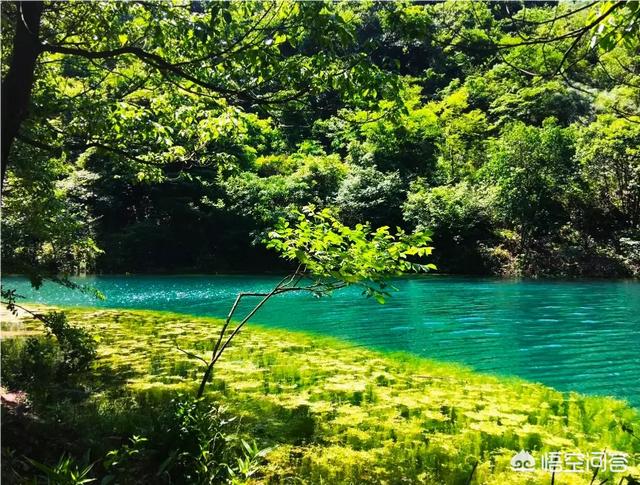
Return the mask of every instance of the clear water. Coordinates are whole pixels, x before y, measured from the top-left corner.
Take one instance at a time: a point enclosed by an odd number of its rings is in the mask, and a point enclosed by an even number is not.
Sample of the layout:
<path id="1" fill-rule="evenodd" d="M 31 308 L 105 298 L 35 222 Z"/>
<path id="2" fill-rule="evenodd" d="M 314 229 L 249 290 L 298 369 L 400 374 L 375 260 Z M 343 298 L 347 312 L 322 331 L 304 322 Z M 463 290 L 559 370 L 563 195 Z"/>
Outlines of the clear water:
<path id="1" fill-rule="evenodd" d="M 272 299 L 253 319 L 269 326 L 327 334 L 371 347 L 410 352 L 421 356 L 466 364 L 479 371 L 518 376 L 563 390 L 575 390 L 586 393 L 617 396 L 626 399 L 634 406 L 640 407 L 640 283 L 628 281 L 517 281 L 435 276 L 400 280 L 394 283 L 399 290 L 384 306 L 364 297 L 355 289 L 344 290 L 329 298 L 318 299 L 305 295 L 282 295 Z M 197 315 L 225 316 L 237 292 L 269 289 L 278 278 L 257 276 L 110 276 L 85 278 L 81 282 L 94 286 L 106 294 L 107 301 L 98 301 L 80 293 L 49 283 L 35 293 L 23 278 L 3 277 L 3 284 L 17 288 L 28 300 L 51 304 L 165 310 Z"/>

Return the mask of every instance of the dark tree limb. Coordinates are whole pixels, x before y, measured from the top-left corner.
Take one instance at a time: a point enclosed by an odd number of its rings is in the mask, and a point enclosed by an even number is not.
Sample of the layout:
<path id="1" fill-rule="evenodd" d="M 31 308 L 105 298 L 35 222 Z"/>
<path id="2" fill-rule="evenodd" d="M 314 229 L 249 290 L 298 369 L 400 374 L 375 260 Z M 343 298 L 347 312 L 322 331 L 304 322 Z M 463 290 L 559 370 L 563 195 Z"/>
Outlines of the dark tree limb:
<path id="1" fill-rule="evenodd" d="M 584 26 L 569 32 L 560 35 L 548 37 L 534 38 L 515 43 L 501 44 L 496 45 L 498 49 L 509 49 L 519 46 L 545 44 L 555 42 L 566 39 L 573 39 L 584 36 L 588 32 L 600 24 L 616 10 L 625 5 L 625 1 L 618 1 L 591 22 Z"/>
<path id="2" fill-rule="evenodd" d="M 263 306 L 266 301 L 277 292 L 290 276 L 286 276 L 276 285 L 272 291 L 264 295 L 261 301 L 247 314 L 236 328 L 223 344 L 224 337 L 234 314 L 242 298 L 246 296 L 256 296 L 256 294 L 246 293 L 240 293 L 236 298 L 221 330 L 218 338 L 213 348 L 210 361 L 208 363 L 197 393 L 197 398 L 202 397 L 207 383 L 213 370 L 214 365 L 233 338 L 253 315 Z"/>
<path id="3" fill-rule="evenodd" d="M 15 33 L 9 67 L 6 76 L 2 80 L 0 105 L 1 103 L 1 183 L 3 187 L 11 148 L 19 132 L 22 123 L 27 118 L 32 90 L 34 82 L 36 61 L 41 51 L 39 37 L 41 18 L 43 10 L 43 1 L 22 1 L 17 3 L 17 11 Z"/>
<path id="4" fill-rule="evenodd" d="M 243 91 L 226 88 L 199 78 L 160 56 L 146 51 L 141 48 L 134 46 L 126 46 L 115 49 L 100 51 L 93 51 L 82 48 L 65 46 L 65 45 L 44 44 L 40 46 L 42 52 L 58 53 L 83 57 L 89 59 L 105 59 L 117 57 L 125 55 L 133 55 L 146 64 L 161 71 L 169 72 L 196 85 L 200 86 L 223 95 L 234 96 L 240 99 L 249 100 L 253 100 L 253 97 L 248 93 Z"/>
<path id="5" fill-rule="evenodd" d="M 48 151 L 55 155 L 59 155 L 65 150 L 86 150 L 90 148 L 95 148 L 121 156 L 141 164 L 156 166 L 160 166 L 159 164 L 146 160 L 140 158 L 132 153 L 114 146 L 110 146 L 104 143 L 90 141 L 86 143 L 67 144 L 59 146 L 50 145 L 46 143 L 34 140 L 22 134 L 17 134 L 15 138 L 26 144 L 42 150 Z"/>
<path id="6" fill-rule="evenodd" d="M 475 461 L 469 476 L 467 480 L 466 485 L 470 485 L 472 481 L 473 477 L 474 474 L 477 468 L 479 462 L 477 461 Z"/>

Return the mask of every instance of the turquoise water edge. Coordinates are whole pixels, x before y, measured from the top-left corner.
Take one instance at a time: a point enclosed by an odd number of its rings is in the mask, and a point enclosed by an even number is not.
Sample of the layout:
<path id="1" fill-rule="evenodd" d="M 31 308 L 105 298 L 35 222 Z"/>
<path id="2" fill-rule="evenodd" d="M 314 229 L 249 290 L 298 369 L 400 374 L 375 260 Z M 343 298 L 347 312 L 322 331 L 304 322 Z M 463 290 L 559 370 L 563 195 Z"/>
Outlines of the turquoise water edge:
<path id="1" fill-rule="evenodd" d="M 523 281 L 436 276 L 401 279 L 393 283 L 397 290 L 384 306 L 362 296 L 357 288 L 349 288 L 322 299 L 300 294 L 286 294 L 274 298 L 254 317 L 255 321 L 267 326 L 325 334 L 377 349 L 409 352 L 420 356 L 465 364 L 478 371 L 519 377 L 546 384 L 561 390 L 613 396 L 624 399 L 636 407 L 640 407 L 640 283 L 631 281 Z M 277 281 L 277 276 L 103 276 L 78 278 L 78 282 L 100 289 L 108 299 L 101 301 L 82 293 L 47 282 L 39 291 L 32 290 L 26 279 L 18 277 L 3 277 L 2 284 L 15 289 L 29 301 L 64 306 L 87 306 L 163 310 L 195 315 L 224 317 L 238 292 L 268 289 Z"/>

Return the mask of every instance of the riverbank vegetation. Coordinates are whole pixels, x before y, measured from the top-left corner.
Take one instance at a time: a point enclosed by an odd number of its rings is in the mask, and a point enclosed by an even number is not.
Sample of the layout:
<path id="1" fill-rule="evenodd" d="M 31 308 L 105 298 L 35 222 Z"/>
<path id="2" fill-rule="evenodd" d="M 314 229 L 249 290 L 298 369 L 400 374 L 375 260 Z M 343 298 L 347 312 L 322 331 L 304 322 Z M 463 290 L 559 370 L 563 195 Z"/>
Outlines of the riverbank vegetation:
<path id="1" fill-rule="evenodd" d="M 100 5 L 29 2 L 22 18 L 15 3 L 5 2 L 2 7 L 4 105 L 14 89 L 17 123 L 4 123 L 11 157 L 3 151 L 3 260 L 6 271 L 25 273 L 37 266 L 51 271 L 94 270 L 100 272 L 255 271 L 283 265 L 255 245 L 282 214 L 309 203 L 340 209 L 344 222 L 432 229 L 437 265 L 445 272 L 519 275 L 631 276 L 640 270 L 640 193 L 638 93 L 638 8 L 635 2 L 564 3 L 452 2 L 431 3 L 199 2 L 178 6 L 161 2 L 111 2 Z M 12 55 L 33 55 L 33 91 L 25 94 L 11 81 L 30 64 L 12 61 Z M 26 32 L 20 20 L 35 24 Z"/>
<path id="2" fill-rule="evenodd" d="M 546 451 L 600 451 L 640 453 L 640 417 L 637 411 L 616 400 L 559 392 L 538 384 L 477 374 L 456 365 L 437 363 L 403 354 L 385 354 L 328 338 L 257 327 L 241 335 L 218 364 L 205 395 L 206 407 L 189 400 L 198 387 L 201 369 L 185 352 L 205 351 L 221 320 L 159 312 L 122 310 L 66 309 L 70 320 L 99 339 L 98 356 L 90 373 L 76 375 L 58 374 L 45 340 L 37 336 L 41 349 L 16 334 L 2 342 L 3 385 L 11 385 L 15 378 L 24 386 L 23 374 L 30 376 L 27 400 L 12 407 L 3 406 L 3 439 L 13 444 L 3 454 L 3 479 L 45 474 L 25 460 L 24 456 L 52 467 L 64 455 L 78 471 L 88 467 L 87 478 L 112 476 L 115 483 L 206 483 L 206 476 L 262 483 L 467 483 L 550 483 L 551 475 L 545 472 L 512 473 L 510 459 L 518 450 L 529 449 L 538 460 Z M 592 473 L 558 474 L 556 483 L 592 484 Z M 3 331 L 39 331 L 38 323 L 28 319 L 8 324 L 4 318 Z M 603 470 L 597 476 L 598 483 L 607 478 L 616 484 L 623 477 Z M 631 467 L 625 475 L 637 475 L 640 470 Z"/>

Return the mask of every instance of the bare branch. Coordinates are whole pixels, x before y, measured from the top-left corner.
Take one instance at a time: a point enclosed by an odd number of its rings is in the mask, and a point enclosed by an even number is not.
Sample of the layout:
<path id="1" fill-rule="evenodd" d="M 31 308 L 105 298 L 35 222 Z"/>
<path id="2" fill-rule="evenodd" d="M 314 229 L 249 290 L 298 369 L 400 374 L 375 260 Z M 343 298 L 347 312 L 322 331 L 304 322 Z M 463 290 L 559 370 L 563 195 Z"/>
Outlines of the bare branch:
<path id="1" fill-rule="evenodd" d="M 201 361 L 204 365 L 208 365 L 208 361 L 202 357 L 196 354 L 194 354 L 180 347 L 176 339 L 175 338 L 174 342 L 176 349 L 188 356 L 188 357 L 196 359 Z"/>
<path id="2" fill-rule="evenodd" d="M 574 10 L 568 12 L 561 15 L 555 16 L 551 19 L 543 21 L 531 21 L 523 20 L 523 22 L 529 25 L 538 25 L 536 26 L 543 25 L 549 23 L 554 23 L 559 20 L 570 17 L 597 4 L 599 2 L 592 2 L 585 5 Z"/>
<path id="3" fill-rule="evenodd" d="M 498 44 L 496 45 L 498 49 L 506 49 L 526 45 L 534 45 L 554 42 L 570 38 L 581 37 L 599 24 L 616 10 L 625 4 L 624 0 L 617 2 L 602 14 L 588 24 L 582 27 L 558 36 L 539 38 L 531 39 L 516 43 L 502 44 Z"/>

